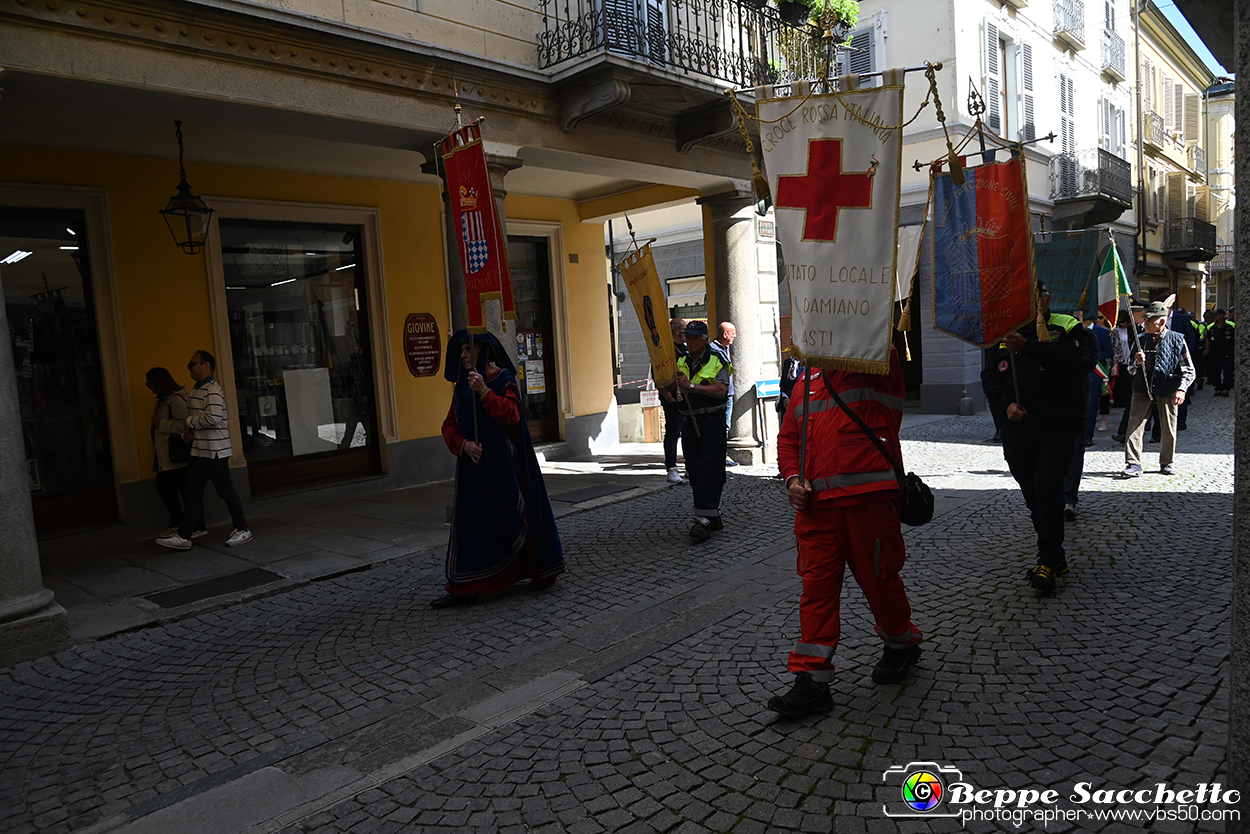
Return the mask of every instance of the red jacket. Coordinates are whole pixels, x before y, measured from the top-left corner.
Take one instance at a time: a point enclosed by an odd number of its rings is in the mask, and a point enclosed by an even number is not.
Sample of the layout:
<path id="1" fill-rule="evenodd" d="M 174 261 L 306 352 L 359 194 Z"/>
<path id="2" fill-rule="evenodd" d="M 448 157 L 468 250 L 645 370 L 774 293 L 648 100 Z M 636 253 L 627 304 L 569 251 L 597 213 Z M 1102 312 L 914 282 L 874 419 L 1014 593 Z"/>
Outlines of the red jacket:
<path id="1" fill-rule="evenodd" d="M 825 377 L 844 401 L 882 441 L 897 465 L 902 466 L 899 432 L 905 391 L 903 377 L 896 350 L 891 349 L 890 374 L 882 375 L 812 369 L 808 407 L 805 479 L 812 482 L 815 493 L 811 499 L 816 502 L 857 497 L 868 493 L 887 492 L 897 496 L 899 489 L 894 470 L 870 439 L 826 392 Z M 803 408 L 803 376 L 796 383 L 778 436 L 778 460 L 780 473 L 785 480 L 799 474 L 799 423 Z"/>

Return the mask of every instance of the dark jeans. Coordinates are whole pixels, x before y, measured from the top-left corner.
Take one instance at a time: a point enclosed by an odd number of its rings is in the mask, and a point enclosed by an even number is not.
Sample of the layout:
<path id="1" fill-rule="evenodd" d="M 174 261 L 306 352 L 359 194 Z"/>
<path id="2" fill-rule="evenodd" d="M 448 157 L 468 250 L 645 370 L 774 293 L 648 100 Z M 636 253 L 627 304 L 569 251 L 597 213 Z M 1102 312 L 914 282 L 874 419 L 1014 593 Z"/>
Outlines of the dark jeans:
<path id="1" fill-rule="evenodd" d="M 1227 356 L 1212 354 L 1208 359 L 1208 365 L 1209 381 L 1216 389 L 1225 390 L 1233 388 L 1234 358 L 1231 354 Z"/>
<path id="2" fill-rule="evenodd" d="M 702 517 L 719 517 L 719 504 L 726 478 L 725 466 L 726 454 L 726 430 L 723 413 L 717 412 L 699 415 L 688 421 L 683 429 L 682 444 L 686 465 L 686 472 L 692 487 L 695 515 Z"/>
<path id="3" fill-rule="evenodd" d="M 1037 537 L 1037 563 L 1054 569 L 1065 563 L 1064 538 L 1064 484 L 1076 446 L 1075 438 L 1080 435 L 1080 429 L 1070 423 L 1056 428 L 1040 427 L 1020 427 L 1010 421 L 1003 431 L 1003 452 L 1011 473 L 1021 488 Z"/>
<path id="4" fill-rule="evenodd" d="M 1086 444 L 1086 437 L 1082 434 L 1077 437 L 1071 463 L 1064 480 L 1063 489 L 1064 500 L 1068 504 L 1076 505 L 1079 500 L 1079 490 L 1081 479 L 1083 475 L 1083 467 Z"/>
<path id="5" fill-rule="evenodd" d="M 682 403 L 669 403 L 661 398 L 661 404 L 665 420 L 665 432 L 663 441 L 664 457 L 664 465 L 666 469 L 672 468 L 677 465 L 676 455 L 678 442 L 681 436 L 685 417 L 681 410 Z"/>
<path id="6" fill-rule="evenodd" d="M 169 527 L 177 528 L 182 526 L 186 501 L 187 466 L 175 469 L 157 472 L 155 483 L 158 494 L 166 508 L 169 515 Z M 197 523 L 192 525 L 192 531 L 204 530 L 204 521 L 202 511 Z"/>
<path id="7" fill-rule="evenodd" d="M 1121 364 L 1118 368 L 1118 373 L 1113 379 L 1111 388 L 1112 392 L 1112 402 L 1114 406 L 1127 408 L 1131 401 L 1131 377 L 1128 371 L 1128 366 Z"/>
<path id="8" fill-rule="evenodd" d="M 217 494 L 228 507 L 235 530 L 249 530 L 241 499 L 232 482 L 229 467 L 229 458 L 208 458 L 193 456 L 186 468 L 187 476 L 183 522 L 179 528 L 179 535 L 183 538 L 189 538 L 190 533 L 203 527 L 195 528 L 187 525 L 187 519 L 204 519 L 203 505 L 204 491 L 207 484 L 211 481 Z"/>

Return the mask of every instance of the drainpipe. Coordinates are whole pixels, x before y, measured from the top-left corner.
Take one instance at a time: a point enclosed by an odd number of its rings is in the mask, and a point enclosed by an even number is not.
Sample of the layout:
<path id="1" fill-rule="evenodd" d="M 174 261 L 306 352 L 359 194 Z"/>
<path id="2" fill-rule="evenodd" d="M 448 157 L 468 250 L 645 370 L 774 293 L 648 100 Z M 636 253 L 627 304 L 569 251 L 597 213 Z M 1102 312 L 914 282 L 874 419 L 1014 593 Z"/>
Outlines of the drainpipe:
<path id="1" fill-rule="evenodd" d="M 1135 271 L 1138 281 L 1138 287 L 1134 294 L 1139 294 L 1148 256 L 1146 221 L 1146 200 L 1143 129 L 1144 125 L 1144 115 L 1142 109 L 1141 47 L 1140 38 L 1140 18 L 1141 6 L 1150 0 L 1134 0 L 1134 39 L 1135 49 L 1134 68 L 1136 83 L 1137 139 L 1138 201 L 1137 211 L 1138 233 L 1140 237 L 1137 262 Z"/>

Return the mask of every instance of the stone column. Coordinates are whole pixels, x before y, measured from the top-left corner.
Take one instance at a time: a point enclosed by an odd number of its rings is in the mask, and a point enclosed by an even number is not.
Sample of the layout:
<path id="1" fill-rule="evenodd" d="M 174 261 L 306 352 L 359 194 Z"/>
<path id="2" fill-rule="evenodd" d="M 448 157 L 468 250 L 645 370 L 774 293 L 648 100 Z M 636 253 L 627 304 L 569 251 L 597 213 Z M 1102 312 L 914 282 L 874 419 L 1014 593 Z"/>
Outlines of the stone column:
<path id="1" fill-rule="evenodd" d="M 1250 833 L 1250 723 L 1250 464 L 1250 372 L 1250 340 L 1244 335 L 1235 342 L 1235 373 L 1244 387 L 1233 389 L 1235 399 L 1234 450 L 1235 461 L 1233 493 L 1231 649 L 1230 656 L 1227 755 L 1227 786 L 1241 792 L 1241 819 L 1227 824 L 1230 834 Z M 1233 14 L 1235 65 L 1226 67 L 1236 73 L 1236 116 L 1244 126 L 1250 121 L 1250 0 L 1237 0 Z M 1234 219 L 1235 263 L 1237 276 L 1250 276 L 1250 200 L 1237 202 Z M 1235 182 L 1244 195 L 1250 195 L 1250 165 L 1243 164 L 1236 167 Z M 1243 289 L 1237 304 L 1239 311 L 1247 308 L 1247 292 Z M 1243 329 L 1250 323 L 1250 318 L 1241 315 Z"/>
<path id="2" fill-rule="evenodd" d="M 0 412 L 0 530 L 5 531 L 0 537 L 0 667 L 68 649 L 71 645 L 68 620 L 64 608 L 54 601 L 54 592 L 43 587 L 37 540 L 26 471 L 26 458 L 21 431 L 16 382 L 11 352 L 11 337 L 6 316 L 0 315 Z"/>
<path id="3" fill-rule="evenodd" d="M 462 262 L 459 253 L 458 243 L 459 231 L 455 226 L 445 180 L 441 173 L 441 164 L 431 159 L 420 167 L 424 173 L 439 177 L 440 181 L 440 192 L 443 208 L 445 248 L 444 252 L 447 270 L 448 296 L 451 317 L 450 328 L 452 333 L 467 328 L 466 291 Z M 433 153 L 438 153 L 437 145 Z"/>
<path id="4" fill-rule="evenodd" d="M 710 335 L 715 338 L 719 321 L 731 321 L 735 326 L 738 335 L 731 348 L 734 370 L 735 401 L 753 394 L 752 387 L 761 376 L 766 349 L 773 346 L 763 344 L 760 322 L 760 248 L 756 241 L 755 210 L 756 198 L 751 192 L 733 191 L 699 199 L 699 203 L 706 207 L 704 233 L 713 243 L 713 285 L 706 289 L 716 302 L 710 305 L 718 320 L 709 322 Z M 754 435 L 753 398 L 740 404 L 738 414 L 731 424 L 728 442 L 729 456 L 740 463 L 754 465 L 762 462 L 762 444 Z M 776 282 L 775 254 L 771 254 L 772 268 L 768 280 Z M 773 248 L 770 242 L 765 248 L 771 253 Z"/>
<path id="5" fill-rule="evenodd" d="M 487 169 L 505 242 L 507 237 L 507 223 L 505 209 L 505 198 L 507 193 L 504 183 L 507 174 L 523 165 L 522 160 L 516 157 L 487 153 L 486 158 Z M 502 326 L 502 307 L 494 302 L 488 302 L 486 320 L 488 330 L 496 336 L 504 346 L 511 350 L 515 350 L 515 323 L 509 327 L 510 333 L 504 333 Z"/>

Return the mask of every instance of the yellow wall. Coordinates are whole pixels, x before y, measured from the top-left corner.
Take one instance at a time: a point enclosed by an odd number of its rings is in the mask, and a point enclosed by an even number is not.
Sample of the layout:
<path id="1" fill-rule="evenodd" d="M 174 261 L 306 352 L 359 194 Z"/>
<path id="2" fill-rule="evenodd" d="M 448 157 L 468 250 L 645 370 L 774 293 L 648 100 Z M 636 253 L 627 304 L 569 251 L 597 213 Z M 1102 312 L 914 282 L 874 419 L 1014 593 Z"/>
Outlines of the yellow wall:
<path id="1" fill-rule="evenodd" d="M 141 474 L 150 478 L 148 430 L 153 401 L 144 384 L 146 370 L 157 365 L 168 367 L 177 379 L 187 381 L 185 363 L 195 349 L 212 349 L 213 337 L 209 314 L 207 273 L 204 255 L 187 256 L 176 247 L 158 211 L 176 190 L 178 165 L 169 159 L 0 145 L 0 181 L 106 188 L 126 368 Z M 194 163 L 187 174 L 196 193 L 214 196 L 373 207 L 379 209 L 400 441 L 439 435 L 451 390 L 440 374 L 418 379 L 409 374 L 402 352 L 402 325 L 408 313 L 431 312 L 445 340 L 448 328 L 439 192 L 431 185 L 333 177 Z M 577 238 L 579 247 L 591 257 L 596 251 Z M 596 286 L 602 303 L 602 280 Z"/>
<path id="2" fill-rule="evenodd" d="M 609 267 L 604 246 L 604 231 L 601 223 L 580 223 L 577 204 L 572 201 L 509 194 L 506 199 L 505 210 L 508 219 L 560 222 L 563 228 L 563 265 L 552 264 L 553 271 L 562 266 L 565 274 L 569 350 L 572 373 L 573 410 L 575 417 L 605 412 L 611 407 L 613 397 L 611 347 L 608 326 L 608 295 Z M 569 263 L 569 255 L 577 255 L 577 263 Z"/>

